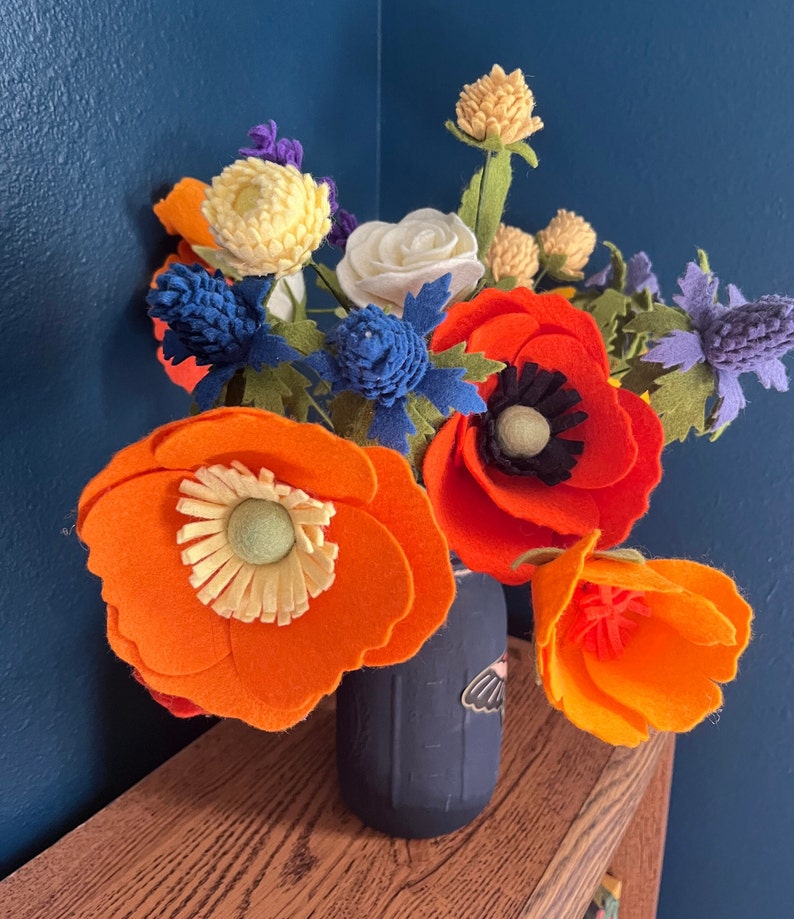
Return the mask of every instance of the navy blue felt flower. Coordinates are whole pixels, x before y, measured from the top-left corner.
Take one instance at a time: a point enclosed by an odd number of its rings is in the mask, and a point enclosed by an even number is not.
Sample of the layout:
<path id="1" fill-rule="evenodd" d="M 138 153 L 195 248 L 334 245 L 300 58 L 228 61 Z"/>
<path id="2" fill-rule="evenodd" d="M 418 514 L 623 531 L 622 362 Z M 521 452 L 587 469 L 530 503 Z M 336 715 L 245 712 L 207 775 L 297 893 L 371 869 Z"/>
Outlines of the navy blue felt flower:
<path id="1" fill-rule="evenodd" d="M 199 265 L 176 264 L 157 278 L 157 288 L 147 295 L 150 315 L 166 322 L 170 326 L 163 339 L 164 356 L 177 364 L 192 355 L 201 366 L 211 365 L 212 369 L 199 383 L 193 394 L 201 410 L 208 409 L 237 370 L 249 365 L 259 372 L 263 365 L 275 366 L 284 361 L 300 359 L 301 355 L 287 344 L 283 337 L 271 333 L 262 302 L 270 287 L 271 278 L 249 277 L 230 288 L 220 271 L 211 275 Z"/>
<path id="2" fill-rule="evenodd" d="M 424 285 L 416 296 L 406 295 L 402 320 L 372 305 L 353 311 L 326 337 L 332 351 L 316 351 L 306 359 L 319 375 L 331 383 L 333 395 L 347 390 L 359 393 L 374 403 L 374 415 L 367 437 L 406 455 L 408 448 L 407 436 L 416 433 L 416 428 L 408 413 L 406 405 L 411 396 L 424 396 L 446 417 L 455 410 L 465 414 L 485 411 L 485 406 L 474 385 L 463 380 L 464 368 L 435 367 L 427 345 L 427 336 L 444 318 L 443 309 L 449 298 L 450 274 Z"/>

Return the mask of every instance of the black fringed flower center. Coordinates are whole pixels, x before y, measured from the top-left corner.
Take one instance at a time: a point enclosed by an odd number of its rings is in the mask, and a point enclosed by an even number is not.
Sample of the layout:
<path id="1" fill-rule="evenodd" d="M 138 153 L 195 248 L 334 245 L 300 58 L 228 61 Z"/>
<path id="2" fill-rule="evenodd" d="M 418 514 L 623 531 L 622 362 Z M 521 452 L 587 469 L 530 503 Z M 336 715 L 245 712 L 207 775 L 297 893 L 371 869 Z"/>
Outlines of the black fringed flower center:
<path id="1" fill-rule="evenodd" d="M 587 413 L 581 410 L 571 411 L 581 400 L 579 393 L 572 388 L 563 388 L 568 380 L 562 372 L 542 370 L 534 363 L 526 363 L 519 374 L 515 366 L 509 365 L 499 374 L 497 386 L 488 402 L 488 411 L 478 416 L 481 432 L 480 446 L 486 463 L 510 475 L 536 476 L 546 485 L 555 485 L 568 480 L 584 447 L 584 441 L 567 439 L 559 436 L 588 419 Z"/>

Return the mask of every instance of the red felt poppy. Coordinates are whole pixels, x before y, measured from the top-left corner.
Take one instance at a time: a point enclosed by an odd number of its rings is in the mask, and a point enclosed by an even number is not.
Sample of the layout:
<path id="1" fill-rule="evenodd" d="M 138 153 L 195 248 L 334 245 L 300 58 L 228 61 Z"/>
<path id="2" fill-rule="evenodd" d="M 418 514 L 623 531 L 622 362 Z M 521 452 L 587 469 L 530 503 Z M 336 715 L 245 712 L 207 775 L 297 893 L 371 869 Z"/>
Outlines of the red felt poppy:
<path id="1" fill-rule="evenodd" d="M 662 425 L 654 411 L 636 395 L 610 385 L 608 356 L 595 320 L 557 294 L 540 294 L 521 288 L 508 292 L 488 289 L 470 301 L 455 304 L 433 337 L 432 349 L 439 352 L 465 341 L 466 349 L 509 364 L 508 369 L 478 385 L 489 411 L 476 416 L 453 415 L 430 444 L 423 464 L 423 477 L 437 517 L 453 549 L 468 567 L 491 574 L 506 584 L 520 584 L 527 579 L 526 568 L 516 573 L 511 566 L 517 556 L 528 549 L 544 546 L 568 547 L 589 531 L 600 529 L 602 549 L 625 540 L 634 522 L 647 511 L 650 493 L 661 478 Z"/>

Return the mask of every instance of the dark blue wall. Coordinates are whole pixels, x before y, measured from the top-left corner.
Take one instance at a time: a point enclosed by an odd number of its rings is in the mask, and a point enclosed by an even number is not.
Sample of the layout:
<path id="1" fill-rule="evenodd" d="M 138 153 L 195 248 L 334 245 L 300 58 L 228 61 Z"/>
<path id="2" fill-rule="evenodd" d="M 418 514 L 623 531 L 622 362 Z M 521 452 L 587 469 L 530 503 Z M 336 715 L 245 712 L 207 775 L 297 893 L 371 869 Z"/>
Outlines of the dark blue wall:
<path id="1" fill-rule="evenodd" d="M 249 125 L 272 116 L 307 147 L 307 168 L 338 178 L 346 205 L 367 219 L 375 216 L 379 191 L 387 219 L 428 204 L 451 210 L 476 158 L 442 132 L 460 87 L 498 62 L 528 72 L 546 128 L 535 140 L 542 166 L 518 186 L 511 203 L 513 221 L 537 229 L 561 206 L 578 210 L 627 252 L 642 247 L 652 254 L 668 297 L 695 244 L 707 246 L 718 272 L 753 293 L 794 291 L 794 134 L 792 120 L 794 8 L 783 2 L 573 2 L 554 3 L 386 0 L 383 12 L 382 183 L 377 182 L 377 0 L 209 3 L 204 0 L 135 0 L 111 6 L 36 0 L 23 6 L 3 3 L 0 83 L 6 152 L 0 173 L 3 205 L 1 378 L 7 387 L 2 412 L 3 445 L 0 604 L 0 861 L 11 869 L 114 796 L 196 732 L 157 711 L 106 648 L 97 582 L 84 571 L 85 553 L 69 530 L 79 489 L 115 450 L 186 410 L 186 402 L 160 372 L 142 305 L 147 276 L 170 246 L 149 210 L 152 198 L 184 173 L 208 178 L 233 156 Z M 749 387 L 750 410 L 720 442 L 676 444 L 665 456 L 666 476 L 636 537 L 652 552 L 704 559 L 735 574 L 758 613 L 756 636 L 720 717 L 680 741 L 660 919 L 788 915 L 792 811 L 792 627 L 787 604 L 794 591 L 792 473 L 794 399 Z"/>
<path id="2" fill-rule="evenodd" d="M 0 47 L 3 123 L 0 377 L 3 382 L 0 553 L 0 874 L 22 862 L 86 817 L 194 736 L 199 728 L 176 721 L 149 700 L 106 646 L 98 581 L 85 571 L 85 552 L 71 530 L 79 490 L 115 451 L 165 421 L 186 414 L 188 399 L 168 381 L 157 364 L 144 299 L 148 276 L 172 245 L 149 210 L 151 203 L 184 173 L 208 179 L 234 158 L 250 126 L 271 116 L 306 145 L 306 168 L 337 178 L 345 207 L 368 214 L 374 210 L 377 34 L 376 6 L 367 0 L 214 3 L 203 0 L 133 0 L 109 4 L 36 0 L 23 4 L 3 2 Z"/>
<path id="3" fill-rule="evenodd" d="M 396 0 L 385 5 L 383 175 L 382 215 L 389 220 L 427 202 L 448 210 L 479 159 L 442 132 L 460 88 L 497 63 L 529 73 L 546 128 L 533 139 L 541 161 L 538 171 L 519 181 L 511 202 L 511 221 L 532 230 L 542 227 L 560 206 L 589 217 L 602 238 L 612 239 L 628 254 L 642 247 L 652 255 L 668 298 L 695 245 L 707 247 L 716 271 L 754 296 L 773 290 L 794 295 L 794 59 L 789 50 L 794 31 L 794 8 L 787 2 L 722 0 L 641 2 L 633 0 L 479 3 L 474 0 Z M 732 919 L 754 914 L 766 917 L 792 916 L 791 877 L 794 818 L 792 706 L 794 699 L 794 550 L 794 397 L 768 393 L 750 383 L 748 411 L 720 441 L 675 444 L 664 455 L 666 475 L 635 538 L 655 555 L 683 555 L 719 566 L 736 576 L 757 613 L 754 642 L 743 661 L 739 680 L 727 688 L 725 711 L 679 742 L 659 919 Z"/>

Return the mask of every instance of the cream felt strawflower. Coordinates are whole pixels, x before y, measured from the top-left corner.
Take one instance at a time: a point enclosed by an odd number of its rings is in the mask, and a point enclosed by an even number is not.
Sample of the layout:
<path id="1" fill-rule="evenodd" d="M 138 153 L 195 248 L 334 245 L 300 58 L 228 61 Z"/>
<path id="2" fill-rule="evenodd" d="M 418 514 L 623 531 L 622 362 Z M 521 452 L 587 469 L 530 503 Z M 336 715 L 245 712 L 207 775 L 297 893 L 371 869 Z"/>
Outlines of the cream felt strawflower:
<path id="1" fill-rule="evenodd" d="M 581 277 L 581 271 L 589 260 L 595 248 L 597 237 L 591 225 L 581 217 L 571 211 L 559 209 L 556 216 L 550 221 L 547 227 L 537 234 L 545 256 L 566 256 L 563 269 L 568 275 Z"/>
<path id="2" fill-rule="evenodd" d="M 253 157 L 235 161 L 216 177 L 207 191 L 202 210 L 225 263 L 242 275 L 274 275 L 279 278 L 299 270 L 321 244 L 331 228 L 328 184 L 317 184 L 309 174 L 304 174 L 292 165 L 283 165 Z"/>
<path id="3" fill-rule="evenodd" d="M 474 83 L 465 85 L 456 106 L 457 125 L 460 129 L 477 140 L 483 140 L 490 136 L 498 136 L 505 145 L 523 140 L 543 128 L 543 121 L 538 117 L 532 115 L 535 103 L 534 97 L 526 83 L 522 72 L 518 69 L 507 75 L 500 65 L 495 64 L 489 74 L 483 76 Z"/>
<path id="4" fill-rule="evenodd" d="M 486 257 L 486 263 L 495 281 L 508 277 L 516 278 L 517 286 L 531 287 L 539 268 L 539 251 L 536 241 L 532 235 L 516 227 L 500 224 Z"/>

